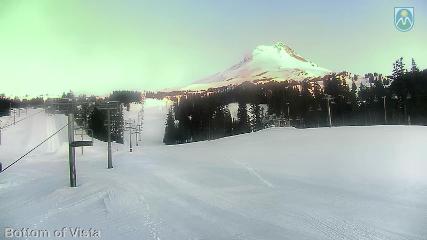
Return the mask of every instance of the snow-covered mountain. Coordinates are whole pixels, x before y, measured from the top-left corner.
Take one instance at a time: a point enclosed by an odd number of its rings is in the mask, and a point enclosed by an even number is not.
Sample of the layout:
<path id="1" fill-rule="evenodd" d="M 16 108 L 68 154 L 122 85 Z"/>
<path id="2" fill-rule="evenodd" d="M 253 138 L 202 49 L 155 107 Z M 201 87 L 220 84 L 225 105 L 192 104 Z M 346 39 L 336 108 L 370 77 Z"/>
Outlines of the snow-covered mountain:
<path id="1" fill-rule="evenodd" d="M 280 42 L 272 46 L 268 46 L 262 45 L 255 48 L 252 53 L 248 54 L 242 61 L 223 72 L 218 73 L 214 75 L 196 82 L 183 90 L 205 90 L 211 88 L 216 88 L 228 86 L 239 85 L 246 82 L 258 83 L 272 81 L 298 81 L 314 79 L 325 76 L 332 71 L 323 68 L 299 55 L 291 48 Z"/>

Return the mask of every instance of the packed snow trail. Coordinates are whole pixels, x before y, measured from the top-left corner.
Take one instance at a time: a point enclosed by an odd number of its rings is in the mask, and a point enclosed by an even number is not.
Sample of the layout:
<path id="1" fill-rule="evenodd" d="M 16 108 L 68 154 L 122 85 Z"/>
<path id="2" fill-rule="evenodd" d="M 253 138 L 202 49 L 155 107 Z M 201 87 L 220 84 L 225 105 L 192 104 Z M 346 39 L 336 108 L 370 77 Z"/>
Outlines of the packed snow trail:
<path id="1" fill-rule="evenodd" d="M 254 133 L 210 141 L 173 146 L 166 146 L 161 143 L 167 107 L 164 102 L 149 101 L 145 110 L 142 144 L 132 153 L 128 153 L 128 146 L 117 145 L 113 147 L 114 169 L 107 170 L 106 144 L 96 141 L 94 147 L 86 148 L 83 157 L 77 150 L 77 188 L 68 188 L 68 169 L 66 149 L 61 142 L 64 138 L 54 139 L 55 144 L 21 162 L 0 176 L 0 229 L 7 227 L 58 230 L 65 226 L 100 229 L 103 239 L 173 239 L 311 239 L 427 240 L 427 163 L 423 153 L 427 139 L 427 127 L 399 126 L 351 127 L 297 130 L 293 129 L 275 128 Z M 34 123 L 28 122 L 25 130 L 33 133 L 31 138 L 45 134 L 63 120 L 64 116 L 42 116 Z M 15 153 L 0 146 L 0 156 Z M 23 129 L 13 134 L 9 133 L 8 139 L 19 138 Z M 125 116 L 132 118 L 136 112 L 133 108 Z"/>

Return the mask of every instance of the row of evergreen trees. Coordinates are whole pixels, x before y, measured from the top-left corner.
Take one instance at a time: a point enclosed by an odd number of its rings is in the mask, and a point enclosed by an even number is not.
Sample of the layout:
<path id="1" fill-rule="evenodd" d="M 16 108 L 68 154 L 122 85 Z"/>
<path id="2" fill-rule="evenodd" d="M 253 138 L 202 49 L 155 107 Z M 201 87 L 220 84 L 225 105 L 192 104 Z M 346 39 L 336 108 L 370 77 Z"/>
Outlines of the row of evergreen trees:
<path id="1" fill-rule="evenodd" d="M 82 116 L 87 118 L 87 122 L 82 124 L 91 129 L 95 138 L 102 141 L 107 141 L 108 132 L 107 129 L 107 111 L 99 109 L 96 105 L 88 107 L 89 111 L 84 111 L 82 110 L 78 111 L 78 115 Z M 112 141 L 119 143 L 123 143 L 124 122 L 123 115 L 123 105 L 118 105 L 117 110 L 111 111 L 110 121 L 111 119 L 111 137 Z"/>
<path id="2" fill-rule="evenodd" d="M 130 103 L 137 102 L 141 102 L 143 98 L 141 92 L 133 91 L 114 91 L 110 96 L 103 99 L 92 96 L 88 97 L 84 95 L 76 96 L 72 91 L 62 94 L 62 98 L 54 99 L 48 99 L 45 101 L 43 97 L 39 97 L 28 99 L 20 99 L 16 97 L 12 99 L 8 98 L 3 95 L 0 95 L 0 116 L 10 115 L 11 108 L 42 107 L 47 107 L 48 113 L 61 112 L 67 114 L 70 109 L 61 103 L 67 102 L 71 100 L 75 102 L 73 109 L 76 118 L 76 123 L 83 128 L 90 129 L 93 133 L 94 137 L 102 141 L 107 141 L 107 129 L 106 125 L 107 119 L 107 111 L 98 108 L 98 106 L 105 104 L 109 101 L 118 101 L 117 105 L 118 107 L 116 111 L 111 111 L 111 139 L 119 143 L 123 143 L 124 122 L 123 115 L 123 107 L 125 106 L 129 110 Z"/>
<path id="3" fill-rule="evenodd" d="M 87 97 L 83 95 L 76 97 L 73 92 L 63 93 L 62 98 L 46 100 L 46 107 L 49 113 L 58 113 L 68 114 L 71 109 L 75 116 L 75 121 L 79 127 L 88 130 L 87 134 L 93 134 L 93 137 L 102 141 L 108 141 L 107 121 L 108 116 L 106 110 L 99 108 L 106 105 L 108 101 L 111 101 L 111 96 L 103 99 L 95 97 L 96 96 Z M 124 122 L 123 117 L 123 109 L 124 103 L 120 102 L 114 105 L 118 107 L 114 110 L 110 110 L 111 132 L 111 137 L 112 141 L 116 141 L 118 143 L 123 143 Z M 73 101 L 72 110 L 69 105 L 65 105 L 62 103 L 70 103 L 68 102 Z"/>
<path id="4" fill-rule="evenodd" d="M 413 59 L 411 68 L 407 71 L 402 57 L 394 63 L 392 76 L 387 77 L 374 73 L 363 76 L 369 81 L 356 87 L 357 76 L 352 76 L 354 82 L 349 86 L 345 80 L 349 77 L 347 73 L 332 74 L 320 79 L 322 86 L 316 81 L 305 81 L 301 83 L 291 82 L 271 82 L 263 84 L 257 84 L 245 83 L 239 86 L 231 88 L 224 88 L 201 93 L 187 93 L 175 99 L 175 103 L 168 113 L 164 138 L 164 144 L 177 144 L 212 139 L 260 130 L 271 125 L 270 119 L 284 119 L 289 125 L 300 128 L 313 127 L 324 127 L 329 126 L 326 95 L 331 96 L 330 106 L 333 126 L 393 124 L 414 124 L 423 125 L 427 124 L 427 70 L 420 71 Z M 233 119 L 228 107 L 229 103 L 238 103 L 237 117 Z M 261 106 L 267 106 L 266 110 Z"/>
<path id="5" fill-rule="evenodd" d="M 106 110 L 99 109 L 99 105 L 105 105 L 109 101 L 117 101 L 117 110 L 110 110 L 111 130 L 111 137 L 112 141 L 116 141 L 118 143 L 124 143 L 124 126 L 123 107 L 126 107 L 128 112 L 130 107 L 130 103 L 140 103 L 142 100 L 142 93 L 135 91 L 114 91 L 110 96 L 104 99 L 98 99 L 90 101 L 82 101 L 83 103 L 77 111 L 77 115 L 81 122 L 78 123 L 92 130 L 94 137 L 102 141 L 107 141 L 108 132 L 106 124 L 108 115 Z"/>
<path id="6" fill-rule="evenodd" d="M 265 116 L 264 110 L 260 104 L 249 104 L 242 102 L 238 102 L 237 119 L 233 119 L 227 104 L 223 100 L 223 94 L 215 94 L 208 97 L 197 94 L 190 96 L 176 104 L 170 110 L 167 116 L 164 143 L 168 144 L 185 143 L 210 139 L 214 139 L 226 136 L 247 133 L 253 131 L 257 131 L 264 128 L 262 120 Z"/>
<path id="7" fill-rule="evenodd" d="M 39 107 L 43 105 L 44 101 L 42 97 L 39 97 L 27 99 L 12 98 L 8 98 L 4 95 L 0 95 L 0 117 L 10 115 L 10 109 L 13 108 L 28 108 Z"/>

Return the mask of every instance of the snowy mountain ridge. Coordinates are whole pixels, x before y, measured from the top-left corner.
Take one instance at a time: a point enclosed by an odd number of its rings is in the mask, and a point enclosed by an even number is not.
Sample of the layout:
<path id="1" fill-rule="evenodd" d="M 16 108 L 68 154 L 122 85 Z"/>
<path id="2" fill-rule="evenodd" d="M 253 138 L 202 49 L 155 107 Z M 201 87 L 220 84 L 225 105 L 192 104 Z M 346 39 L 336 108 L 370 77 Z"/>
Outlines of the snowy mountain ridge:
<path id="1" fill-rule="evenodd" d="M 210 88 L 218 88 L 228 86 L 236 86 L 245 82 L 260 83 L 272 81 L 302 81 L 322 77 L 333 71 L 321 67 L 298 54 L 292 48 L 281 42 L 272 46 L 262 45 L 258 46 L 239 63 L 224 71 L 200 80 L 184 89 L 185 90 L 206 90 Z"/>

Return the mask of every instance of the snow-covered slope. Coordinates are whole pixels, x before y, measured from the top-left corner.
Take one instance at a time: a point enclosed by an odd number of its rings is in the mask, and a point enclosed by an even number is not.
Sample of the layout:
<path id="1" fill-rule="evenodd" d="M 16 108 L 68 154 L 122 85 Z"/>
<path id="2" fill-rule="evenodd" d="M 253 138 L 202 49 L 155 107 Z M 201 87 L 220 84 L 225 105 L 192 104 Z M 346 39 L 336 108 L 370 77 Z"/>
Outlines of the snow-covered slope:
<path id="1" fill-rule="evenodd" d="M 94 147 L 85 149 L 84 155 L 77 154 L 78 188 L 68 188 L 68 168 L 66 150 L 58 146 L 55 153 L 50 150 L 33 154 L 5 172 L 0 174 L 0 232 L 6 227 L 55 230 L 69 227 L 94 228 L 100 231 L 103 240 L 130 239 L 152 239 L 156 240 L 205 239 L 225 240 L 234 239 L 322 239 L 424 240 L 427 235 L 427 163 L 424 152 L 427 135 L 427 127 L 389 126 L 327 128 L 301 130 L 289 128 L 278 128 L 216 140 L 175 146 L 162 146 L 161 141 L 167 107 L 164 102 L 151 102 L 144 112 L 144 131 L 142 144 L 131 154 L 126 146 L 114 146 L 114 169 L 106 169 L 106 143 L 96 142 Z M 32 138 L 43 135 L 50 128 L 57 128 L 63 116 L 41 116 L 4 133 L 9 142 L 19 138 L 24 129 L 33 134 Z M 6 162 L 18 155 L 7 151 L 2 144 L 0 148 L 0 161 Z M 22 148 L 29 148 L 33 143 L 22 143 Z M 73 239 L 67 230 L 65 239 Z M 136 116 L 130 112 L 127 117 Z"/>
<path id="2" fill-rule="evenodd" d="M 10 116 L 0 117 L 0 121 L 2 122 L 1 126 L 8 126 L 2 130 L 2 143 L 0 146 L 0 162 L 2 162 L 4 167 L 23 154 L 28 150 L 35 146 L 40 142 L 58 129 L 66 124 L 67 118 L 64 116 L 49 116 L 45 114 L 43 109 L 29 109 L 27 113 L 22 112 L 19 117 L 16 118 L 16 125 L 13 125 L 13 117 Z M 62 148 L 67 149 L 65 145 L 64 145 L 67 140 L 67 135 L 62 132 L 62 133 L 56 136 L 50 141 L 36 150 L 33 154 L 39 154 L 54 153 L 57 149 Z"/>
<path id="3" fill-rule="evenodd" d="M 258 46 L 252 53 L 247 55 L 242 61 L 225 71 L 199 81 L 185 88 L 185 90 L 205 90 L 211 88 L 215 88 L 233 85 L 238 85 L 247 81 L 255 83 L 273 81 L 300 81 L 324 76 L 332 71 L 320 67 L 297 54 L 294 50 L 282 43 L 278 43 L 273 46 Z"/>

